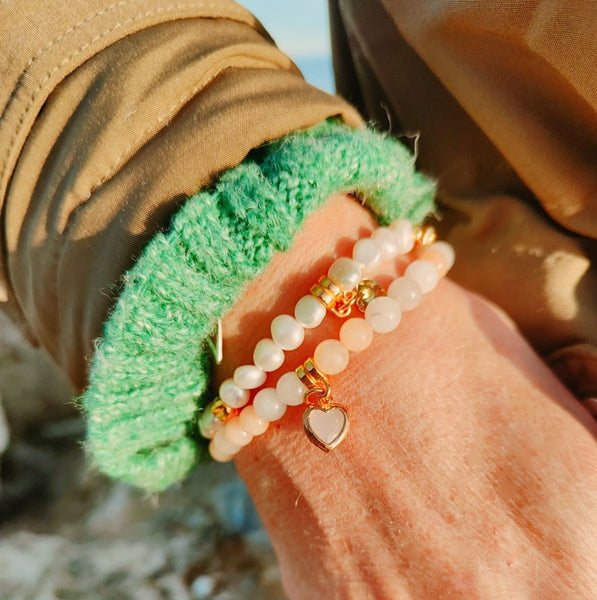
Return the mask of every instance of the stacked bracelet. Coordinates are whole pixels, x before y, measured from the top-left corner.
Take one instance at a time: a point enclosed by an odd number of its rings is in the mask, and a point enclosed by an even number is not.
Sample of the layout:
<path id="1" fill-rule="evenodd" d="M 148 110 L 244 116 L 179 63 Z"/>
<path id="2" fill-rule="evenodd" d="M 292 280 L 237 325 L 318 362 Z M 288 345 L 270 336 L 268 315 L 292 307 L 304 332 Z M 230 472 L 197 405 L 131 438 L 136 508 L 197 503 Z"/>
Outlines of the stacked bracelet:
<path id="1" fill-rule="evenodd" d="M 307 405 L 302 422 L 309 440 L 326 452 L 338 445 L 347 434 L 349 419 L 346 408 L 334 402 L 327 376 L 339 374 L 349 363 L 349 353 L 363 350 L 370 345 L 374 333 L 388 333 L 398 326 L 402 313 L 413 309 L 420 303 L 422 295 L 432 291 L 454 262 L 454 252 L 446 242 L 436 242 L 433 228 L 413 227 L 408 221 L 399 220 L 389 226 L 376 229 L 370 237 L 357 241 L 353 249 L 353 258 L 339 258 L 331 266 L 327 274 L 295 306 L 294 316 L 280 315 L 273 319 L 271 326 L 272 338 L 264 338 L 256 344 L 253 356 L 254 364 L 238 367 L 231 378 L 221 384 L 218 397 L 206 408 L 199 421 L 199 430 L 204 437 L 211 439 L 208 450 L 216 461 L 228 461 L 256 435 L 264 433 L 271 422 L 283 417 L 288 406 Z M 354 306 L 363 313 L 363 317 L 350 318 L 341 326 L 339 338 L 321 341 L 312 356 L 297 368 L 282 375 L 275 388 L 267 387 L 256 392 L 252 404 L 248 405 L 252 391 L 264 385 L 268 373 L 276 371 L 284 362 L 284 351 L 299 348 L 305 338 L 304 329 L 316 328 L 323 320 L 328 311 L 342 318 L 350 317 Z M 410 254 L 416 244 L 425 248 L 407 267 L 403 276 L 393 280 L 387 290 L 365 276 L 382 261 Z"/>

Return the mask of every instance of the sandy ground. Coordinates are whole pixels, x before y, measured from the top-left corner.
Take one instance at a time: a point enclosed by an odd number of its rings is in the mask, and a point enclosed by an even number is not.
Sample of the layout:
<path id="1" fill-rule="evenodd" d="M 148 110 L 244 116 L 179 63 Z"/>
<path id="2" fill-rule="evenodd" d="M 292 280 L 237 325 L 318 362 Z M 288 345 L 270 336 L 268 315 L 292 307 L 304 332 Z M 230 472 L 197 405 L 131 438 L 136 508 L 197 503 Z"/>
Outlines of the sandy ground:
<path id="1" fill-rule="evenodd" d="M 70 401 L 72 394 L 68 384 L 42 351 L 30 349 L 9 321 L 0 313 L 0 393 L 3 408 L 0 412 L 0 537 L 0 600 L 198 600 L 284 600 L 276 558 L 244 487 L 231 466 L 209 465 L 198 468 L 186 482 L 158 496 L 151 496 L 121 483 L 110 481 L 88 468 L 81 446 L 85 425 Z"/>

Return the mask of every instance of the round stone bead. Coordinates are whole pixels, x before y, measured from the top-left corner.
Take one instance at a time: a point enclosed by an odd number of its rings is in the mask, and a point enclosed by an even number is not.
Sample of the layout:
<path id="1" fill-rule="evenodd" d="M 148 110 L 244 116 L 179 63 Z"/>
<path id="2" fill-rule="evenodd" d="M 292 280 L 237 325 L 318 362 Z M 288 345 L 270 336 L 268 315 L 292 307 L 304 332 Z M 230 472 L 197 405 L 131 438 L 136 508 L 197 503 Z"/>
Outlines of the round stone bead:
<path id="1" fill-rule="evenodd" d="M 235 384 L 242 389 L 249 390 L 260 387 L 266 381 L 266 373 L 260 368 L 254 365 L 244 365 L 235 369 L 233 377 Z"/>
<path id="2" fill-rule="evenodd" d="M 255 436 L 263 434 L 267 429 L 269 425 L 269 421 L 264 420 L 256 414 L 253 406 L 249 405 L 242 410 L 238 418 L 243 429 Z"/>
<path id="3" fill-rule="evenodd" d="M 402 255 L 407 254 L 413 249 L 415 242 L 415 234 L 411 223 L 407 220 L 403 219 L 396 220 L 388 227 L 394 234 L 397 242 L 398 250 L 398 254 Z"/>
<path id="4" fill-rule="evenodd" d="M 390 260 L 396 257 L 399 253 L 400 247 L 398 243 L 397 236 L 388 227 L 380 227 L 374 231 L 371 237 L 379 244 L 382 252 L 382 260 Z"/>
<path id="5" fill-rule="evenodd" d="M 428 251 L 434 251 L 438 252 L 443 255 L 446 263 L 447 270 L 450 270 L 454 264 L 455 260 L 455 253 L 453 247 L 448 243 L 444 241 L 437 241 L 427 247 Z"/>
<path id="6" fill-rule="evenodd" d="M 350 290 L 354 289 L 362 278 L 362 268 L 360 264 L 349 258 L 345 257 L 336 260 L 331 266 L 328 271 L 328 277 L 340 287 L 345 290 Z"/>
<path id="7" fill-rule="evenodd" d="M 240 445 L 232 443 L 225 434 L 225 427 L 217 432 L 214 436 L 210 445 L 213 444 L 214 447 L 223 455 L 233 456 L 241 449 Z"/>
<path id="8" fill-rule="evenodd" d="M 295 306 L 295 317 L 299 324 L 308 329 L 314 328 L 321 324 L 326 314 L 326 309 L 322 302 L 312 295 L 306 295 L 299 300 Z"/>
<path id="9" fill-rule="evenodd" d="M 222 451 L 215 443 L 213 439 L 212 439 L 209 444 L 208 448 L 210 455 L 214 461 L 219 462 L 228 462 L 232 460 L 235 454 L 228 454 Z"/>
<path id="10" fill-rule="evenodd" d="M 264 388 L 255 395 L 253 406 L 256 414 L 261 418 L 269 422 L 278 420 L 283 416 L 286 411 L 287 406 L 282 402 L 274 388 Z"/>
<path id="11" fill-rule="evenodd" d="M 439 252 L 432 250 L 426 250 L 420 257 L 420 259 L 429 262 L 435 266 L 437 271 L 440 278 L 446 275 L 448 270 L 446 261 L 444 255 Z"/>
<path id="12" fill-rule="evenodd" d="M 349 351 L 358 352 L 366 349 L 371 344 L 373 337 L 373 330 L 367 321 L 362 318 L 351 318 L 344 322 L 340 330 L 339 335 L 340 341 Z"/>
<path id="13" fill-rule="evenodd" d="M 439 275 L 436 267 L 431 263 L 424 260 L 415 260 L 405 269 L 405 277 L 414 281 L 418 286 L 423 294 L 426 294 L 432 291 L 436 286 L 439 280 Z"/>
<path id="14" fill-rule="evenodd" d="M 224 426 L 223 422 L 216 418 L 208 406 L 199 416 L 198 423 L 199 430 L 202 436 L 207 439 L 212 439 L 218 430 Z"/>
<path id="15" fill-rule="evenodd" d="M 405 312 L 412 310 L 420 304 L 422 293 L 420 288 L 414 280 L 405 277 L 401 277 L 394 280 L 389 286 L 387 291 L 387 295 L 397 301 L 402 311 Z"/>
<path id="16" fill-rule="evenodd" d="M 257 343 L 254 350 L 253 359 L 256 366 L 266 372 L 271 372 L 276 370 L 284 363 L 284 353 L 282 349 L 274 343 L 272 339 L 268 338 L 264 338 Z"/>
<path id="17" fill-rule="evenodd" d="M 281 376 L 276 385 L 276 390 L 281 401 L 289 406 L 296 406 L 302 404 L 304 401 L 304 395 L 308 388 L 302 383 L 294 371 L 290 371 Z"/>
<path id="18" fill-rule="evenodd" d="M 238 417 L 234 417 L 227 422 L 224 427 L 224 431 L 228 441 L 240 447 L 246 446 L 253 438 L 253 434 L 252 434 L 243 428 Z"/>
<path id="19" fill-rule="evenodd" d="M 293 350 L 297 348 L 303 343 L 305 334 L 303 326 L 294 318 L 289 315 L 283 314 L 274 318 L 271 324 L 271 328 L 272 338 L 275 344 L 284 350 Z"/>
<path id="20" fill-rule="evenodd" d="M 249 392 L 245 389 L 239 387 L 232 378 L 230 378 L 223 381 L 219 389 L 219 396 L 226 405 L 231 408 L 240 408 L 246 405 L 249 399 Z"/>
<path id="21" fill-rule="evenodd" d="M 365 313 L 365 318 L 373 330 L 378 333 L 388 333 L 394 330 L 400 322 L 401 318 L 401 312 L 399 304 L 392 297 L 382 296 L 373 299 L 367 306 Z"/>
<path id="22" fill-rule="evenodd" d="M 349 354 L 347 349 L 339 340 L 333 339 L 329 339 L 321 342 L 316 348 L 313 357 L 314 362 L 323 373 L 329 375 L 334 375 L 340 373 L 347 367 L 349 360 Z"/>
<path id="23" fill-rule="evenodd" d="M 381 262 L 382 253 L 382 249 L 379 243 L 374 238 L 363 238 L 356 242 L 353 248 L 353 260 L 365 269 L 371 269 Z"/>

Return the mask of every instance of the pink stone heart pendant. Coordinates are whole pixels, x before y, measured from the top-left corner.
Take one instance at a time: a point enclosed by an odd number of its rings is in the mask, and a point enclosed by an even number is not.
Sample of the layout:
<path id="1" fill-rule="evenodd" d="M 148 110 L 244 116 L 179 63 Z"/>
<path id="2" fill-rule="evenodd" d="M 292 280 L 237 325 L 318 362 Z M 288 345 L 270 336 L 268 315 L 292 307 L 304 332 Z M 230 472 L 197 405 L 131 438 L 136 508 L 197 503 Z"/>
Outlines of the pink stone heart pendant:
<path id="1" fill-rule="evenodd" d="M 303 423 L 305 432 L 310 441 L 318 447 L 326 452 L 328 452 L 340 444 L 348 431 L 349 419 L 347 411 L 343 406 L 336 404 L 332 404 L 327 406 L 311 406 L 305 410 L 303 417 Z"/>

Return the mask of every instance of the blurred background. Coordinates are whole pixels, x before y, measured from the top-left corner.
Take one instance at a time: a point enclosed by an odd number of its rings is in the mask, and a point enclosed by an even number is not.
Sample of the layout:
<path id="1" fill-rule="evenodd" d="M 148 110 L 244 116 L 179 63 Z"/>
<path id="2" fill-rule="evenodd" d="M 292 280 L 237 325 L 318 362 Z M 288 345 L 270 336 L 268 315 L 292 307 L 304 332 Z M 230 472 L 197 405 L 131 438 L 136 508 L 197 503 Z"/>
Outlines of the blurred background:
<path id="1" fill-rule="evenodd" d="M 284 600 L 275 556 L 244 486 L 230 464 L 201 466 L 184 483 L 158 496 L 150 496 L 124 484 L 111 481 L 89 469 L 82 446 L 85 429 L 83 421 L 72 402 L 72 392 L 66 380 L 41 350 L 31 349 L 5 316 L 0 312 L 0 600 Z M 325 0 L 248 0 L 241 2 L 259 18 L 282 49 L 291 56 L 310 82 L 328 91 L 334 91 Z"/>
<path id="2" fill-rule="evenodd" d="M 241 4 L 248 8 L 259 19 L 275 40 L 279 48 L 292 58 L 310 83 L 328 92 L 335 92 L 330 46 L 330 36 L 328 22 L 327 0 L 302 0 L 298 3 L 287 0 L 241 0 Z"/>

